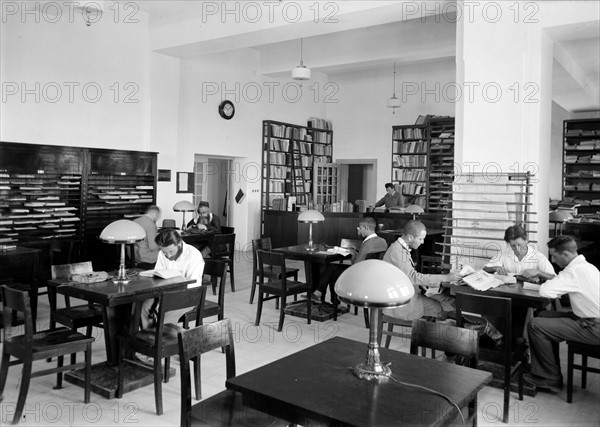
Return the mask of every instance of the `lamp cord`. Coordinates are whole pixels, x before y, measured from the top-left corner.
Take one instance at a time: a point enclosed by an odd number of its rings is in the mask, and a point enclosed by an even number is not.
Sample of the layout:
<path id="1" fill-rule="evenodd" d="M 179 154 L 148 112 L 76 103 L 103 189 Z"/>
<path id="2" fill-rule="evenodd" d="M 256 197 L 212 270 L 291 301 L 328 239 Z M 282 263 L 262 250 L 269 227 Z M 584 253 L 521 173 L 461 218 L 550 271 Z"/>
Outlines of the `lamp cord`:
<path id="1" fill-rule="evenodd" d="M 460 416 L 462 425 L 464 427 L 465 425 L 465 420 L 461 410 L 457 404 L 451 399 L 446 395 L 442 393 L 437 391 L 420 385 L 409 383 L 404 382 L 397 379 L 392 375 L 388 376 L 395 382 L 399 384 L 411 387 L 418 388 L 430 392 L 443 398 L 456 408 Z"/>

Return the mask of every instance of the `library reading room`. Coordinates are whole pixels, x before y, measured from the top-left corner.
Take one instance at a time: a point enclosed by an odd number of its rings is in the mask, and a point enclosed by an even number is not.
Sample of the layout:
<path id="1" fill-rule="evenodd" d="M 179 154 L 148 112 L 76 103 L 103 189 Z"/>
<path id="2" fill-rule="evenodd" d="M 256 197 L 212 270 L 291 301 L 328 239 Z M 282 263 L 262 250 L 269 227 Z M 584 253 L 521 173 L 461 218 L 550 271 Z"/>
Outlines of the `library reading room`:
<path id="1" fill-rule="evenodd" d="M 130 0 L 0 1 L 0 426 L 370 426 L 600 426 L 600 1 L 393 1 L 272 1 Z"/>

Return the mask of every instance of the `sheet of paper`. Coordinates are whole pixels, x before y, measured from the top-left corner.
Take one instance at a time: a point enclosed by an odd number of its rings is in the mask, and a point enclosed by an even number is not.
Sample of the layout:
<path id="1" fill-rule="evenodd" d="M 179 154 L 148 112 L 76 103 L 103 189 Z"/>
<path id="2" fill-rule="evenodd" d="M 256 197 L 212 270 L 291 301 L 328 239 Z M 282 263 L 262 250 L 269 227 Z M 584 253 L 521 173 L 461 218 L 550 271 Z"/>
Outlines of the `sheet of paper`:
<path id="1" fill-rule="evenodd" d="M 494 288 L 502 284 L 502 281 L 496 278 L 492 275 L 482 270 L 479 270 L 474 273 L 464 277 L 463 281 L 473 288 L 477 290 L 484 291 L 489 289 Z"/>

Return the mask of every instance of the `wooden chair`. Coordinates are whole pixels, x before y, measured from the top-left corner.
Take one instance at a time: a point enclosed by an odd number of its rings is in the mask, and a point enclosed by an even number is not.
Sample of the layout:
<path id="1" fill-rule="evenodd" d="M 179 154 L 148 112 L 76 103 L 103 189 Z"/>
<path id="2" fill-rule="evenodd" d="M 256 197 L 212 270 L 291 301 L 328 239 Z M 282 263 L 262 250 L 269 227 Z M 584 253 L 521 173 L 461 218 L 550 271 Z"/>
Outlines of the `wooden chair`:
<path id="1" fill-rule="evenodd" d="M 571 341 L 567 341 L 568 351 L 567 383 L 567 402 L 572 404 L 573 384 L 573 371 L 576 369 L 581 371 L 581 388 L 585 390 L 587 383 L 587 372 L 600 373 L 600 369 L 588 366 L 587 361 L 588 357 L 600 359 L 600 347 Z M 574 360 L 575 353 L 581 355 L 581 364 L 576 364 Z"/>
<path id="2" fill-rule="evenodd" d="M 260 250 L 272 251 L 271 237 L 266 237 L 264 238 L 252 240 L 253 262 L 253 268 L 251 290 L 249 303 L 252 304 L 254 299 L 256 287 L 259 281 L 260 272 L 259 272 L 257 251 Z M 269 265 L 265 272 L 266 277 L 279 280 L 281 273 L 277 266 Z M 298 281 L 299 268 L 286 268 L 287 277 L 292 277 L 294 281 Z"/>
<path id="3" fill-rule="evenodd" d="M 235 232 L 235 227 L 223 226 L 221 226 L 221 233 L 219 234 L 234 234 Z"/>
<path id="4" fill-rule="evenodd" d="M 510 298 L 488 296 L 461 292 L 456 293 L 456 319 L 458 327 L 463 327 L 463 312 L 478 315 L 486 319 L 503 334 L 503 343 L 499 346 L 492 342 L 486 342 L 486 336 L 480 336 L 479 359 L 481 365 L 495 365 L 503 367 L 504 408 L 503 415 L 503 422 L 508 423 L 511 377 L 516 373 L 518 377 L 519 400 L 523 399 L 523 363 L 526 346 L 522 338 L 512 340 L 512 314 Z"/>
<path id="5" fill-rule="evenodd" d="M 210 259 L 221 261 L 227 264 L 228 271 L 229 273 L 232 292 L 235 292 L 234 271 L 234 267 L 235 261 L 234 257 L 235 243 L 235 234 L 216 234 L 214 237 L 210 245 L 211 249 Z"/>
<path id="6" fill-rule="evenodd" d="M 259 283 L 259 290 L 256 320 L 255 324 L 259 327 L 262 311 L 263 301 L 280 298 L 280 316 L 279 320 L 278 331 L 282 330 L 284 320 L 286 303 L 286 297 L 306 292 L 307 316 L 308 324 L 311 324 L 311 301 L 310 294 L 312 291 L 308 283 L 301 282 L 293 280 L 288 280 L 284 254 L 281 253 L 257 250 L 260 276 Z M 265 271 L 268 273 L 271 265 L 277 266 L 281 272 L 280 278 L 269 278 Z M 264 295 L 271 295 L 266 297 Z"/>
<path id="7" fill-rule="evenodd" d="M 461 357 L 462 364 L 476 369 L 478 364 L 479 341 L 477 332 L 474 330 L 456 327 L 448 324 L 432 322 L 429 322 L 424 319 L 417 319 L 412 322 L 410 353 L 416 355 L 418 354 L 418 348 L 421 347 L 423 357 L 427 348 L 432 349 L 432 358 L 435 358 L 435 350 L 451 353 Z M 473 417 L 473 427 L 477 425 L 476 409 L 477 401 L 475 396 L 475 400 L 469 404 L 469 417 Z"/>
<path id="8" fill-rule="evenodd" d="M 10 288 L 4 285 L 0 288 L 5 328 L 3 332 L 2 358 L 0 364 L 0 396 L 2 396 L 8 375 L 9 366 L 23 364 L 18 399 L 12 423 L 16 425 L 20 422 L 26 400 L 31 378 L 57 373 L 57 388 L 62 388 L 62 372 L 84 368 L 84 402 L 89 404 L 90 398 L 91 345 L 94 339 L 68 329 L 64 328 L 34 332 L 33 325 L 33 319 L 29 296 L 26 292 Z M 40 360 L 57 357 L 57 367 L 33 372 L 32 367 L 34 361 Z M 63 366 L 64 355 L 78 352 L 85 352 L 85 361 L 78 363 Z M 13 310 L 21 314 L 24 321 L 24 327 L 15 327 L 12 323 L 12 314 Z M 10 361 L 11 356 L 18 360 Z"/>
<path id="9" fill-rule="evenodd" d="M 50 326 L 51 329 L 55 328 L 57 323 L 65 326 L 74 331 L 84 327 L 86 328 L 86 336 L 91 337 L 93 326 L 103 328 L 103 306 L 91 303 L 74 306 L 70 306 L 70 297 L 64 296 L 65 308 L 57 309 L 55 290 L 53 290 L 53 295 L 49 297 L 51 311 Z M 56 265 L 51 265 L 51 277 L 53 280 L 60 279 L 67 279 L 73 274 L 78 274 L 89 273 L 93 271 L 91 260 L 85 262 Z M 73 353 L 72 362 L 74 364 L 76 355 Z"/>
<path id="10" fill-rule="evenodd" d="M 382 335 L 386 335 L 386 339 L 384 347 L 388 349 L 391 342 L 391 338 L 393 337 L 410 338 L 412 325 L 412 320 L 401 319 L 388 315 L 381 313 L 379 331 L 380 335 L 379 342 L 381 342 Z M 400 332 L 394 330 L 394 326 L 399 326 L 402 328 Z M 387 329 L 384 329 L 384 324 L 387 324 Z M 408 328 L 408 331 L 405 329 Z"/>
<path id="11" fill-rule="evenodd" d="M 442 258 L 439 256 L 435 256 L 421 255 L 419 258 L 419 272 L 423 274 L 446 274 L 450 269 L 450 265 L 442 263 Z"/>
<path id="12" fill-rule="evenodd" d="M 229 318 L 206 325 L 202 325 L 192 329 L 180 331 L 178 337 L 179 347 L 181 386 L 181 416 L 180 423 L 181 427 L 198 426 L 249 426 L 253 425 L 284 426 L 288 423 L 243 405 L 241 394 L 231 390 L 225 390 L 192 406 L 191 399 L 190 360 L 195 360 L 197 365 L 202 354 L 220 348 L 225 348 L 226 368 L 226 378 L 233 378 L 236 374 L 234 342 Z M 197 376 L 194 381 L 200 381 Z"/>
<path id="13" fill-rule="evenodd" d="M 224 305 L 225 283 L 225 270 L 226 266 L 223 262 L 207 259 L 205 261 L 204 274 L 211 276 L 211 285 L 214 289 L 215 285 L 218 290 L 218 298 L 217 302 L 212 301 L 205 299 L 202 311 L 202 317 L 199 324 L 194 325 L 197 326 L 202 323 L 202 319 L 208 317 L 217 316 L 218 320 L 222 320 L 224 317 Z M 183 315 L 180 321 L 183 322 L 183 326 L 185 329 L 189 329 L 189 321 L 196 318 L 196 310 L 191 310 Z"/>
<path id="14" fill-rule="evenodd" d="M 166 383 L 169 379 L 170 357 L 179 354 L 177 334 L 183 329 L 175 324 L 163 323 L 167 312 L 192 306 L 196 306 L 196 324 L 200 324 L 202 316 L 202 308 L 205 300 L 206 286 L 197 286 L 192 288 L 162 293 L 160 300 L 158 314 L 156 321 L 156 327 L 145 329 L 126 335 L 119 335 L 119 353 L 117 398 L 121 398 L 123 394 L 124 378 L 124 362 L 127 351 L 140 353 L 147 356 L 153 357 L 154 387 L 156 411 L 158 415 L 162 415 L 163 411 L 162 392 L 162 380 Z M 135 304 L 134 319 L 140 319 L 142 302 Z M 161 360 L 165 357 L 164 372 L 164 378 L 162 378 Z M 199 365 L 195 371 L 196 378 L 199 379 Z"/>

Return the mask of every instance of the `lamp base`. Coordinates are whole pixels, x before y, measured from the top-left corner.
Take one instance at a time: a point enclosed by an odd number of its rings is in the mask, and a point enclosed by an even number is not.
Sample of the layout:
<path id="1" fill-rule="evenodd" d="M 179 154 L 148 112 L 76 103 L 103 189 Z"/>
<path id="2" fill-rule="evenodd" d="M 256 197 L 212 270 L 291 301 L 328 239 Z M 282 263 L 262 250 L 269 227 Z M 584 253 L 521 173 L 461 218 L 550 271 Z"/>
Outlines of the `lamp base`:
<path id="1" fill-rule="evenodd" d="M 391 376 L 391 370 L 388 366 L 380 364 L 378 365 L 370 365 L 366 363 L 361 363 L 353 368 L 353 372 L 358 378 L 368 380 L 385 380 Z"/>
<path id="2" fill-rule="evenodd" d="M 124 285 L 129 283 L 132 279 L 127 275 L 126 270 L 124 264 L 121 264 L 119 267 L 118 274 L 112 280 L 113 283 L 119 285 Z"/>
<path id="3" fill-rule="evenodd" d="M 318 249 L 314 246 L 307 246 L 306 249 L 307 251 L 312 252 L 316 251 Z"/>

